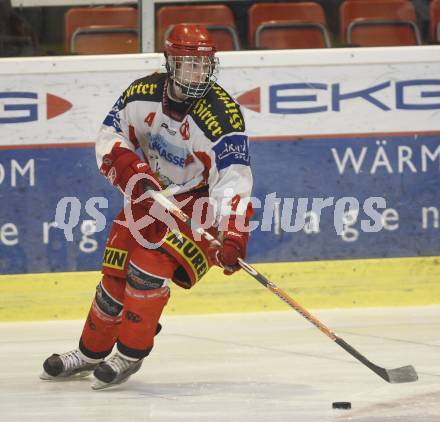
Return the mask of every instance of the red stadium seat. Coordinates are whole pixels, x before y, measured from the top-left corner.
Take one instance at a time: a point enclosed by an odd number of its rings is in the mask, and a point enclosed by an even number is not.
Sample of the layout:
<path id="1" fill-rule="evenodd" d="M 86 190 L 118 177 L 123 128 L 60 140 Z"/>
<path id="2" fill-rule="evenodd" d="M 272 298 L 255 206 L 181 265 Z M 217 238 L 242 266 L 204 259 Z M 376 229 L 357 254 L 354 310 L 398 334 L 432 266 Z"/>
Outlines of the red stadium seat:
<path id="1" fill-rule="evenodd" d="M 138 16 L 137 9 L 130 7 L 80 7 L 69 9 L 65 15 L 65 52 L 71 52 L 73 34 L 80 28 L 89 28 L 85 31 L 90 33 L 90 27 L 95 26 L 100 26 L 100 30 L 104 32 L 104 26 L 109 26 L 110 38 L 114 33 L 115 27 L 124 28 L 128 30 L 137 30 L 138 26 Z M 132 47 L 131 42 L 127 46 L 130 51 Z M 102 36 L 104 37 L 103 33 L 101 32 Z"/>
<path id="2" fill-rule="evenodd" d="M 240 50 L 239 43 L 234 17 L 230 8 L 224 5 L 196 5 L 194 6 L 165 6 L 160 9 L 156 16 L 156 51 L 163 51 L 164 43 L 167 35 L 171 30 L 173 26 L 179 23 L 192 23 L 203 24 L 211 34 L 214 41 L 219 51 Z"/>
<path id="3" fill-rule="evenodd" d="M 311 2 L 303 2 L 299 3 L 258 3 L 250 7 L 248 14 L 248 40 L 251 48 L 269 48 L 273 49 L 296 48 L 323 48 L 331 46 L 327 28 L 325 15 L 322 8 L 319 4 Z"/>
<path id="4" fill-rule="evenodd" d="M 382 46 L 415 45 L 421 44 L 421 38 L 414 7 L 410 1 L 406 0 L 350 0 L 344 2 L 340 8 L 340 36 L 341 42 L 354 45 L 365 46 Z"/>
<path id="5" fill-rule="evenodd" d="M 431 41 L 436 42 L 440 42 L 440 0 L 432 0 L 430 6 L 430 37 Z"/>
<path id="6" fill-rule="evenodd" d="M 78 54 L 107 54 L 130 53 L 138 53 L 138 33 L 136 29 L 116 26 L 103 25 L 105 26 L 96 26 L 80 27 L 73 33 L 71 43 L 71 52 Z"/>

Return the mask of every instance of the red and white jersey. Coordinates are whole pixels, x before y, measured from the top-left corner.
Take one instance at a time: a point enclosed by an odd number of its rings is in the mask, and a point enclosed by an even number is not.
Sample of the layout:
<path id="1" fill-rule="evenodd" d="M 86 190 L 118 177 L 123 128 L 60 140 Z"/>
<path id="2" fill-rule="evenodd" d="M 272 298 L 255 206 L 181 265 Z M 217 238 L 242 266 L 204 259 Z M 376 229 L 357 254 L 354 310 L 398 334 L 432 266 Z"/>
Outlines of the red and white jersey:
<path id="1" fill-rule="evenodd" d="M 251 194 L 253 180 L 250 166 L 249 143 L 245 130 L 245 124 L 239 106 L 226 91 L 215 83 L 204 98 L 184 103 L 173 103 L 173 107 L 169 107 L 170 101 L 166 93 L 169 80 L 166 73 L 156 73 L 134 81 L 122 94 L 104 121 L 99 133 L 96 144 L 97 167 L 101 168 L 104 155 L 109 154 L 115 144 L 133 151 L 140 149 L 146 161 L 165 187 L 173 188 L 174 195 L 209 186 L 209 196 L 218 203 L 216 220 L 232 212 L 220 206 L 225 197 L 240 197 L 245 201 L 241 205 L 245 207 Z"/>

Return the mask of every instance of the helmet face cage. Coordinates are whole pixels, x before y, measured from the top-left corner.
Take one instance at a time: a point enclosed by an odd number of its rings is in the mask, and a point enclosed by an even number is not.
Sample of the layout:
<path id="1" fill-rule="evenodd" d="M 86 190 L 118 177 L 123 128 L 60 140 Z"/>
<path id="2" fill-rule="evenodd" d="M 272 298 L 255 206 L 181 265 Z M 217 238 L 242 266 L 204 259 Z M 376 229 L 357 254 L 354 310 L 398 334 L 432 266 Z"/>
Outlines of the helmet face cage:
<path id="1" fill-rule="evenodd" d="M 171 79 L 179 86 L 183 94 L 192 98 L 201 98 L 206 94 L 217 79 L 218 67 L 218 59 L 212 55 L 172 56 L 167 56 L 167 69 Z"/>

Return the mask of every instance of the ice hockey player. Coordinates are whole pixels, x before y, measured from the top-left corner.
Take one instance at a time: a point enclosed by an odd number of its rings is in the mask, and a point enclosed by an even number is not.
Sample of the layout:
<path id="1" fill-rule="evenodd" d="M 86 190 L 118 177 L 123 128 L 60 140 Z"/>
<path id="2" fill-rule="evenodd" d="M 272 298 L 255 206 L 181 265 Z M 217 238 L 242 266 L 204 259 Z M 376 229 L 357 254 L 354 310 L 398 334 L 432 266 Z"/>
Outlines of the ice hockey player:
<path id="1" fill-rule="evenodd" d="M 102 267 L 102 278 L 99 284 L 81 335 L 78 348 L 69 352 L 50 356 L 44 363 L 41 378 L 47 380 L 85 376 L 93 372 L 94 378 L 93 389 L 101 389 L 122 383 L 139 370 L 144 359 L 152 350 L 155 336 L 160 330 L 159 318 L 170 297 L 169 280 L 184 288 L 190 288 L 204 276 L 212 265 L 222 266 L 226 275 L 239 270 L 238 257 L 245 257 L 249 234 L 246 229 L 252 210 L 249 200 L 252 186 L 248 140 L 240 107 L 216 81 L 218 62 L 215 45 L 203 25 L 179 24 L 174 27 L 165 43 L 166 72 L 152 74 L 135 81 L 125 90 L 103 122 L 96 144 L 97 163 L 101 173 L 116 187 L 130 197 L 130 201 L 113 222 L 106 246 Z M 145 196 L 145 181 L 147 177 L 151 189 L 172 191 L 175 199 L 189 215 L 197 214 L 207 219 L 210 209 L 213 214 L 213 224 L 209 231 L 218 237 L 222 244 L 220 250 L 214 251 L 206 241 L 195 236 L 190 227 L 178 222 L 174 228 L 159 218 L 137 230 L 135 222 L 148 215 L 156 204 Z M 109 358 L 116 343 L 116 352 Z"/>

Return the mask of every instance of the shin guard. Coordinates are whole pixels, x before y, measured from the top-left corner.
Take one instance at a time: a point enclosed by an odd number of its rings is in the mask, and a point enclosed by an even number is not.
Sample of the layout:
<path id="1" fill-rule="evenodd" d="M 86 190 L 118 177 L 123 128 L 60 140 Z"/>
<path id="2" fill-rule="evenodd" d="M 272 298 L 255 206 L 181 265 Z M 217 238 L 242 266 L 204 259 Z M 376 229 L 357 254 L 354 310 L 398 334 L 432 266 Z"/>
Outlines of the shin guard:
<path id="1" fill-rule="evenodd" d="M 145 251 L 139 256 L 133 255 L 129 265 L 125 294 L 123 314 L 117 346 L 120 353 L 132 359 L 141 359 L 149 354 L 154 344 L 154 337 L 158 329 L 158 322 L 162 312 L 168 301 L 170 294 L 167 284 L 178 265 L 174 259 L 158 251 Z M 147 267 L 147 270 L 141 267 Z"/>
<path id="2" fill-rule="evenodd" d="M 102 280 L 96 290 L 96 294 L 83 329 L 80 341 L 79 348 L 84 355 L 89 358 L 98 359 L 104 358 L 110 354 L 117 338 L 120 325 L 124 298 L 125 280 L 106 275 L 104 275 Z"/>

